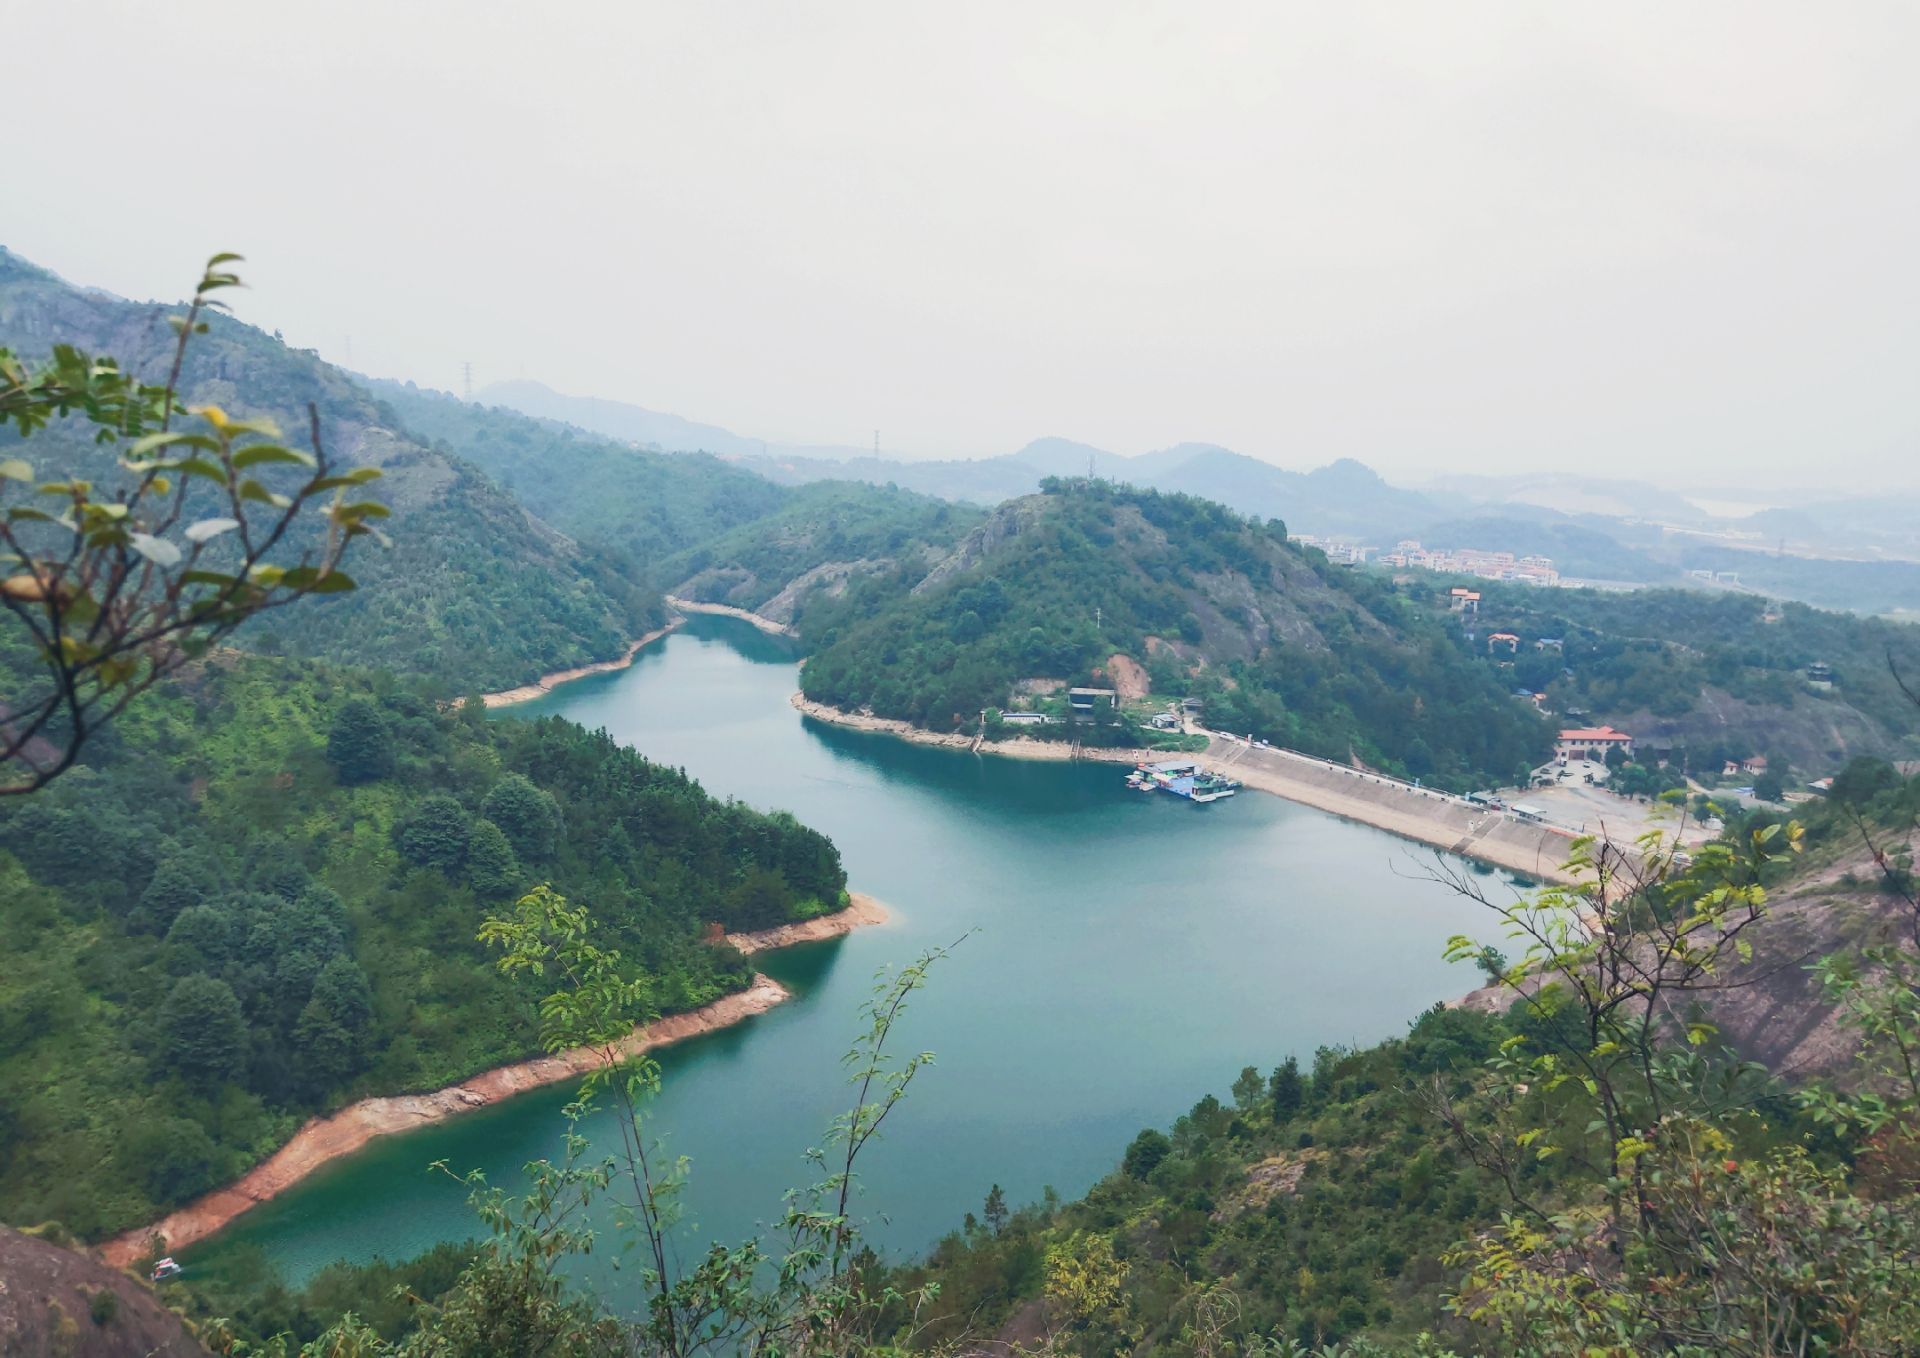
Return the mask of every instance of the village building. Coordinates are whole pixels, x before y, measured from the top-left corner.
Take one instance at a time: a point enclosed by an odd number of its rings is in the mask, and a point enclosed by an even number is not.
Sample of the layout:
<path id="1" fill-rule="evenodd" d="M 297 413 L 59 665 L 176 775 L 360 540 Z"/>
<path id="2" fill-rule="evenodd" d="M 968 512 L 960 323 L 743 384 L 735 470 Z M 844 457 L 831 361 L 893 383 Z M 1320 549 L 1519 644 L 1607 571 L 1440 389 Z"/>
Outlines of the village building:
<path id="1" fill-rule="evenodd" d="M 1609 753 L 1616 750 L 1629 757 L 1633 754 L 1633 736 L 1604 724 L 1597 727 L 1574 727 L 1560 730 L 1554 749 L 1556 760 L 1563 763 L 1569 760 L 1588 760 L 1604 763 Z"/>
<path id="2" fill-rule="evenodd" d="M 1084 687 L 1069 688 L 1068 697 L 1070 711 L 1076 720 L 1090 720 L 1100 713 L 1111 713 L 1115 708 L 1116 691 L 1112 689 Z"/>
<path id="3" fill-rule="evenodd" d="M 1505 646 L 1509 654 L 1516 654 L 1520 639 L 1517 635 L 1509 632 L 1497 632 L 1489 635 L 1487 639 L 1488 649 L 1490 653 L 1500 646 Z"/>
<path id="4" fill-rule="evenodd" d="M 1449 594 L 1449 606 L 1451 611 L 1467 614 L 1476 614 L 1482 597 L 1480 592 L 1469 590 L 1463 587 L 1454 587 Z"/>

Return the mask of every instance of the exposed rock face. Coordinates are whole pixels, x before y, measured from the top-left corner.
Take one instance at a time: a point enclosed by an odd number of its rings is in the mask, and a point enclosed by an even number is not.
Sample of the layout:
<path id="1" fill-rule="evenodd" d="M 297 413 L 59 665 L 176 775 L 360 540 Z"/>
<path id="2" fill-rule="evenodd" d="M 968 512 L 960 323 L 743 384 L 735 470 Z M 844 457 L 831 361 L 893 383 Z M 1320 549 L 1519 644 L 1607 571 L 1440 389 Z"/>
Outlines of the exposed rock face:
<path id="1" fill-rule="evenodd" d="M 1035 526 L 1045 518 L 1048 510 L 1043 497 L 1029 497 L 1003 504 L 980 526 L 967 535 L 957 548 L 935 566 L 911 591 L 915 595 L 934 589 L 948 580 L 977 566 L 1003 544 Z"/>
<path id="2" fill-rule="evenodd" d="M 1294 1194 L 1309 1166 L 1325 1153 L 1309 1148 L 1295 1152 L 1271 1156 L 1249 1167 L 1245 1183 L 1215 1209 L 1211 1216 L 1217 1223 L 1250 1211 L 1262 1209 L 1275 1197 Z"/>
<path id="3" fill-rule="evenodd" d="M 0 1356 L 65 1354 L 75 1358 L 200 1358 L 208 1352 L 189 1332 L 180 1318 L 166 1308 L 147 1284 L 81 1253 L 0 1225 Z M 101 1293 L 111 1294 L 111 1302 L 95 1302 Z M 95 1310 L 112 1315 L 96 1323 Z"/>
<path id="4" fill-rule="evenodd" d="M 887 559 L 826 562 L 798 576 L 755 611 L 765 617 L 790 626 L 804 603 L 813 596 L 837 597 L 845 592 L 849 582 L 856 576 L 881 572 L 895 564 Z"/>
<path id="5" fill-rule="evenodd" d="M 1121 702 L 1135 701 L 1147 697 L 1151 690 L 1149 676 L 1141 664 L 1123 653 L 1117 653 L 1110 657 L 1104 669 Z"/>

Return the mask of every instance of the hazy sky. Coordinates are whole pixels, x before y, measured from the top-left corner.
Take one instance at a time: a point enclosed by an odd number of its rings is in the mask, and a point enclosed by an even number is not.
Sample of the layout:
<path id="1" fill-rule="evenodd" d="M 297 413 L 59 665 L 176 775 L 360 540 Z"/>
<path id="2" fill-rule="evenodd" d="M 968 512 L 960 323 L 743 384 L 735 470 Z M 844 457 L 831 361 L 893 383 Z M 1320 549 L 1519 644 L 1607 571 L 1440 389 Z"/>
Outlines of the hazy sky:
<path id="1" fill-rule="evenodd" d="M 181 293 L 214 248 L 248 255 L 242 316 L 367 370 L 457 390 L 464 359 L 480 381 L 523 376 L 776 438 L 884 445 L 911 455 L 995 454 L 1052 433 L 1131 453 L 1196 438 L 1301 468 L 1349 454 L 1395 477 L 1547 467 L 1690 480 L 1920 482 L 1920 5 L 1898 4 L 1515 4 L 729 3 L 21 3 L 7 5 L 0 241 L 79 281 L 140 298 Z"/>

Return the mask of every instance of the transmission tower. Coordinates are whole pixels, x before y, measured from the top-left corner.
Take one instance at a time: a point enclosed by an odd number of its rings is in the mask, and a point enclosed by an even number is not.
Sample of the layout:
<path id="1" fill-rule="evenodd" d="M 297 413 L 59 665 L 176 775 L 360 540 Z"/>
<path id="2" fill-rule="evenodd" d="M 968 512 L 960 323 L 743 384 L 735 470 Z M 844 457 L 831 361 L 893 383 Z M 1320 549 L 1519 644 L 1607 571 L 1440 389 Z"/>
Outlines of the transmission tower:
<path id="1" fill-rule="evenodd" d="M 463 361 L 462 365 L 463 373 L 464 399 L 470 403 L 473 396 L 472 373 L 472 362 Z"/>

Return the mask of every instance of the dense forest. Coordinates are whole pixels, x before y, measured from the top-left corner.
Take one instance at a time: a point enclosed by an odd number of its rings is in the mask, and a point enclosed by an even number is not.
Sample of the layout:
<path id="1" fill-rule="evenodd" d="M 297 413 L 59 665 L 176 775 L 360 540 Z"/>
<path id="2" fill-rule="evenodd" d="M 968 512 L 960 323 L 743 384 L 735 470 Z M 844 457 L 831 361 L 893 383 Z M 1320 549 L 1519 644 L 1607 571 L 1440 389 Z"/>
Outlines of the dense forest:
<path id="1" fill-rule="evenodd" d="M 1209 724 L 1340 760 L 1355 757 L 1377 767 L 1455 787 L 1514 778 L 1546 754 L 1545 723 L 1513 701 L 1457 632 L 1378 578 L 1336 568 L 1288 543 L 1278 522 L 1260 525 L 1206 501 L 1085 481 L 1052 481 L 1044 494 L 1004 505 L 930 573 L 904 568 L 867 580 L 809 613 L 807 637 L 813 649 L 802 683 L 809 698 L 945 730 L 972 723 L 982 709 L 1009 705 L 1021 680 L 1084 683 L 1104 679 L 1115 654 L 1144 664 L 1155 695 L 1202 698 Z"/>
<path id="2" fill-rule="evenodd" d="M 0 1198 L 14 1222 L 56 1220 L 85 1237 L 131 1226 L 234 1176 L 282 1142 L 306 1116 L 359 1095 L 436 1088 L 537 1048 L 531 989 L 499 978 L 475 936 L 480 921 L 532 884 L 549 880 L 589 906 L 605 939 L 645 975 L 652 1007 L 669 1012 L 699 1005 L 751 979 L 743 958 L 699 941 L 706 924 L 758 928 L 840 906 L 846 882 L 833 844 L 787 817 L 713 799 L 686 776 L 559 719 L 487 721 L 471 704 L 448 712 L 409 689 L 354 672 L 225 654 L 148 697 L 91 747 L 85 764 L 39 795 L 0 808 L 0 889 L 7 903 L 9 973 L 0 992 Z"/>

